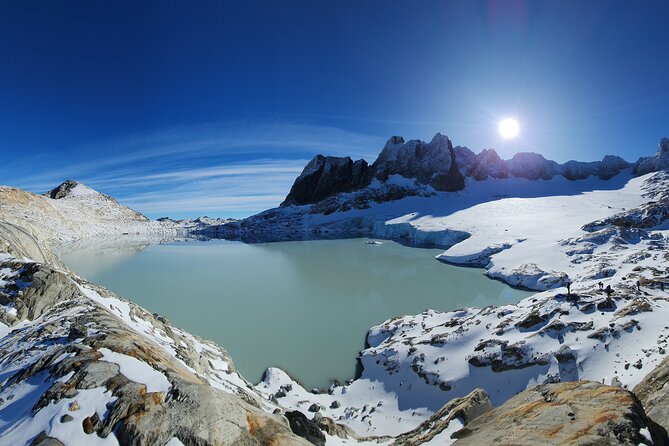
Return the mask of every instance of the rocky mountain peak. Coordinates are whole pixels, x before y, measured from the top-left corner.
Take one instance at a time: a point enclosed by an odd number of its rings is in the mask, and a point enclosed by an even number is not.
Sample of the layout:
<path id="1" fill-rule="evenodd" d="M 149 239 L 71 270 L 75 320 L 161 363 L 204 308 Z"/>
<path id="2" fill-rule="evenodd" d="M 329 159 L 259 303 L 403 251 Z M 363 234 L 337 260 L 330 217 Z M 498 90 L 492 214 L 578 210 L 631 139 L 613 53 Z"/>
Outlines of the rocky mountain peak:
<path id="1" fill-rule="evenodd" d="M 509 172 L 513 175 L 520 178 L 525 178 L 533 180 L 540 179 L 551 179 L 557 171 L 558 164 L 553 161 L 547 160 L 540 154 L 532 152 L 521 152 L 514 155 L 508 163 Z"/>
<path id="2" fill-rule="evenodd" d="M 448 137 L 438 132 L 437 132 L 432 139 L 430 143 L 431 145 L 441 147 L 445 147 L 447 148 L 450 141 Z"/>
<path id="3" fill-rule="evenodd" d="M 437 190 L 446 191 L 455 191 L 464 188 L 464 180 L 456 165 L 456 158 L 451 141 L 447 136 L 437 133 L 429 143 L 419 140 L 411 140 L 405 143 L 402 137 L 392 137 L 385 146 L 372 166 L 375 177 L 382 181 L 386 181 L 391 175 L 398 175 L 408 178 L 415 178 L 419 183 L 432 186 Z"/>
<path id="4" fill-rule="evenodd" d="M 386 147 L 390 145 L 395 145 L 404 144 L 405 142 L 404 138 L 401 136 L 391 136 L 387 141 L 385 145 Z"/>
<path id="5" fill-rule="evenodd" d="M 465 188 L 465 178 L 481 181 L 491 178 L 502 179 L 513 177 L 534 180 L 549 180 L 556 176 L 562 176 L 569 180 L 579 180 L 595 176 L 607 181 L 632 165 L 620 157 L 607 155 L 600 161 L 587 162 L 571 161 L 561 164 L 533 152 L 521 152 L 506 160 L 502 159 L 494 149 L 485 149 L 476 154 L 466 147 L 458 146 L 454 148 L 450 139 L 442 133 L 436 133 L 429 143 L 416 139 L 407 141 L 401 136 L 391 136 L 372 165 L 363 160 L 353 161 L 347 157 L 330 157 L 318 155 L 310 161 L 296 181 L 282 206 L 313 204 L 343 192 L 352 192 L 367 187 L 375 178 L 382 184 L 395 184 L 393 177 L 414 180 L 417 189 L 413 191 L 406 188 L 401 192 L 389 194 L 396 200 L 408 195 L 424 193 L 431 188 L 437 191 L 455 192 Z M 656 156 L 640 159 L 634 169 L 636 175 L 669 167 L 669 138 L 663 138 Z"/>
<path id="6" fill-rule="evenodd" d="M 69 195 L 72 190 L 77 186 L 81 184 L 79 182 L 71 180 L 67 180 L 55 188 L 45 193 L 44 195 L 49 197 L 53 199 L 60 199 L 65 197 Z"/>
<path id="7" fill-rule="evenodd" d="M 319 154 L 314 157 L 305 167 L 300 175 L 295 181 L 288 195 L 281 206 L 310 204 L 318 202 L 336 193 L 347 192 L 361 188 L 369 184 L 371 178 L 368 164 L 365 160 L 361 159 L 354 162 L 350 157 L 340 157 L 324 156 Z"/>
<path id="8" fill-rule="evenodd" d="M 658 149 L 654 157 L 642 157 L 633 165 L 633 171 L 635 175 L 643 175 L 652 172 L 669 169 L 669 138 L 663 136 L 658 145 Z"/>
<path id="9" fill-rule="evenodd" d="M 665 137 L 663 137 L 660 141 L 660 142 L 658 146 L 658 151 L 656 155 L 657 157 L 667 154 L 669 154 L 669 138 Z"/>

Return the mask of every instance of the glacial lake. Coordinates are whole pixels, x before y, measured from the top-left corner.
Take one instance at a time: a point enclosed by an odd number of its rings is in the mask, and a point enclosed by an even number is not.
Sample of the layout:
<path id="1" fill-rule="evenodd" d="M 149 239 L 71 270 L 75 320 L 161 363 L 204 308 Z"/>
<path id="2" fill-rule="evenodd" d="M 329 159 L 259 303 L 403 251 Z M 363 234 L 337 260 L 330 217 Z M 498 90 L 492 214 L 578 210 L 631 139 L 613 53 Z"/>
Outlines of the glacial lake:
<path id="1" fill-rule="evenodd" d="M 153 312 L 166 316 L 173 324 L 190 332 L 216 341 L 229 352 L 237 369 L 249 380 L 257 383 L 268 366 L 279 366 L 308 387 L 327 387 L 334 378 L 342 381 L 354 377 L 358 352 L 364 348 L 366 332 L 369 328 L 395 316 L 419 313 L 426 309 L 452 310 L 469 306 L 480 306 L 514 303 L 531 294 L 485 277 L 481 269 L 458 267 L 439 262 L 434 257 L 444 250 L 407 247 L 391 241 L 384 241 L 380 244 L 367 244 L 368 239 L 345 239 L 251 244 L 220 240 L 178 242 L 152 245 L 90 244 L 96 248 L 71 247 L 61 252 L 60 257 L 75 272 L 93 282 L 104 286 Z"/>

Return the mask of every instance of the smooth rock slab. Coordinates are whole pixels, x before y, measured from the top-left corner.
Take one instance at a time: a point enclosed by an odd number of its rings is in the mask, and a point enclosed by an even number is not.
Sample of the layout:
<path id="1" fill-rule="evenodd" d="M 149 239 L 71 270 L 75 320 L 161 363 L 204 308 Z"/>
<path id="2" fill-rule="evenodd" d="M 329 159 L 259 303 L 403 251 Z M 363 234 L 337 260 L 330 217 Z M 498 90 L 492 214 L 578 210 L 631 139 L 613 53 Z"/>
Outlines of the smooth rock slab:
<path id="1" fill-rule="evenodd" d="M 452 436 L 459 439 L 453 444 L 459 446 L 493 444 L 535 445 L 610 445 L 669 444 L 666 431 L 647 416 L 638 398 L 630 392 L 620 388 L 587 381 L 542 385 L 522 392 L 494 410 L 482 415 Z M 645 434 L 652 436 L 652 444 Z"/>

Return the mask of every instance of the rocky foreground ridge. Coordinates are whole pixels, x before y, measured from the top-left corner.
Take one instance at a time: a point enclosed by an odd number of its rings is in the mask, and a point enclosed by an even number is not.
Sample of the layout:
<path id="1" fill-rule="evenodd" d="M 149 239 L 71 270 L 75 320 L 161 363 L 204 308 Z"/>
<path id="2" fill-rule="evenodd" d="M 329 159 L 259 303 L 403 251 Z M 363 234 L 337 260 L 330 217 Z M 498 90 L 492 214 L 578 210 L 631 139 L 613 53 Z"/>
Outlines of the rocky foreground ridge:
<path id="1" fill-rule="evenodd" d="M 576 181 L 562 176 L 548 180 L 492 176 L 480 181 L 460 171 L 466 186 L 462 191 L 438 191 L 435 186 L 452 184 L 454 147 L 445 142 L 451 164 L 420 185 L 421 166 L 387 157 L 376 172 L 389 172 L 385 183 L 376 176 L 363 192 L 388 190 L 389 185 L 426 192 L 325 215 L 321 203 L 333 200 L 340 204 L 355 198 L 356 192 L 339 192 L 314 205 L 288 206 L 248 219 L 267 233 L 318 227 L 339 235 L 371 230 L 416 244 L 428 241 L 444 247 L 443 261 L 486 267 L 489 276 L 544 290 L 517 304 L 399 317 L 369 329 L 368 346 L 361 354 L 362 376 L 350 383 L 333 385 L 326 391 L 306 390 L 279 369 L 269 369 L 261 383 L 253 386 L 235 371 L 232 361 L 221 347 L 171 326 L 169 321 L 67 271 L 50 248 L 59 241 L 106 235 L 166 236 L 179 230 L 177 221 L 151 222 L 81 184 L 66 184 L 41 197 L 11 188 L 0 188 L 0 444 L 272 445 L 289 444 L 528 444 L 669 444 L 669 359 L 665 359 L 669 333 L 665 315 L 669 309 L 669 283 L 668 172 L 660 171 L 668 155 L 669 144 L 661 144 L 658 153 L 606 180 L 598 173 Z M 237 225 L 238 230 L 244 223 L 200 219 L 197 227 Z M 506 196 L 491 196 L 488 188 L 516 182 Z M 409 181 L 396 172 L 398 164 L 418 175 Z M 528 180 L 534 185 L 535 195 L 522 195 Z M 598 285 L 600 281 L 612 287 L 610 293 Z M 572 282 L 570 294 L 560 287 Z"/>

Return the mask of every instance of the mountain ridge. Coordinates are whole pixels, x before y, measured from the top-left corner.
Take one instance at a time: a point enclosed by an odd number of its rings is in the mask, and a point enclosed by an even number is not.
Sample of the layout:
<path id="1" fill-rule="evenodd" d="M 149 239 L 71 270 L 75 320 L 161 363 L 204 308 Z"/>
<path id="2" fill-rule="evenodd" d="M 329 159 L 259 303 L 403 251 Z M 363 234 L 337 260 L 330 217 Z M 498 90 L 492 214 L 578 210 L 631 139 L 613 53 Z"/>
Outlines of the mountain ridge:
<path id="1" fill-rule="evenodd" d="M 467 180 L 481 181 L 491 178 L 503 179 L 513 177 L 534 180 L 549 180 L 556 176 L 561 176 L 571 181 L 580 180 L 593 176 L 606 180 L 613 178 L 625 169 L 632 168 L 634 176 L 669 168 L 669 138 L 662 138 L 655 157 L 642 157 L 633 164 L 616 155 L 606 155 L 599 161 L 586 162 L 571 160 L 560 164 L 535 152 L 519 152 L 506 160 L 502 159 L 494 149 L 484 149 L 477 154 L 465 146 L 454 146 L 447 136 L 437 132 L 429 143 L 418 139 L 406 141 L 400 136 L 393 136 L 388 139 L 375 161 L 371 164 L 362 159 L 354 161 L 349 157 L 335 157 L 318 154 L 308 163 L 293 184 L 281 207 L 319 203 L 337 194 L 357 191 L 367 188 L 376 180 L 385 183 L 394 175 L 416 180 L 417 185 L 430 187 L 436 191 L 456 192 L 465 189 Z M 393 195 L 391 199 L 402 198 Z M 413 195 L 407 190 L 405 195 Z"/>

